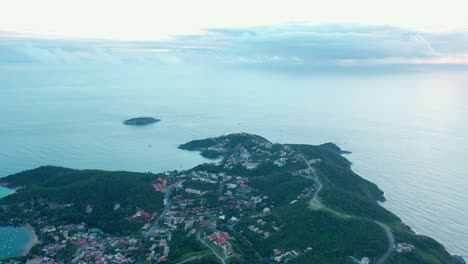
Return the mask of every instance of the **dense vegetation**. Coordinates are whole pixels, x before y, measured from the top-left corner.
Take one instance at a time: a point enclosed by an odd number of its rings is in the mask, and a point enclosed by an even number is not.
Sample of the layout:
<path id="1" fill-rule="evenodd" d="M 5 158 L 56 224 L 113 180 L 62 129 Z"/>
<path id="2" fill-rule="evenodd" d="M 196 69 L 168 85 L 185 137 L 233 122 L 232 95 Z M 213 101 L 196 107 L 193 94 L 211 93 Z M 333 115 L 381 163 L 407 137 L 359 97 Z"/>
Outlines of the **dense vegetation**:
<path id="1" fill-rule="evenodd" d="M 294 176 L 289 173 L 275 173 L 270 175 L 253 177 L 250 180 L 251 186 L 256 188 L 266 195 L 268 195 L 277 206 L 285 205 L 296 199 L 297 195 L 301 193 L 304 188 L 309 187 L 313 184 L 313 180 L 300 177 Z"/>
<path id="2" fill-rule="evenodd" d="M 283 227 L 280 233 L 274 235 L 267 241 L 265 250 L 272 250 L 272 246 L 283 248 L 295 248 L 303 250 L 308 246 L 314 248 L 311 252 L 296 260 L 297 263 L 342 263 L 346 262 L 349 256 L 363 257 L 364 256 L 375 257 L 380 255 L 386 248 L 387 239 L 383 230 L 376 224 L 368 220 L 349 218 L 350 219 L 341 218 L 327 212 L 319 211 L 306 210 L 304 203 L 299 203 L 292 206 L 281 207 L 277 211 L 278 218 L 283 221 Z"/>
<path id="3" fill-rule="evenodd" d="M 316 165 L 323 175 L 326 175 L 326 180 L 337 188 L 343 190 L 355 193 L 368 198 L 373 201 L 378 200 L 384 200 L 382 191 L 375 184 L 368 181 L 356 174 L 351 169 L 351 163 L 341 155 L 342 151 L 335 145 L 331 143 L 327 143 L 319 146 L 303 145 L 291 145 L 295 150 L 304 154 L 308 159 L 318 159 L 321 161 Z"/>
<path id="4" fill-rule="evenodd" d="M 197 171 L 234 176 L 245 179 L 250 188 L 245 188 L 242 195 L 249 201 L 255 194 L 271 202 L 271 214 L 260 215 L 261 220 L 270 223 L 264 229 L 272 235 L 266 238 L 248 230 L 248 225 L 254 225 L 259 217 L 252 217 L 251 213 L 258 215 L 262 208 L 246 208 L 240 211 L 228 207 L 223 200 L 218 199 L 223 190 L 217 184 L 204 181 L 187 179 L 183 188 L 172 193 L 192 199 L 198 195 L 185 193 L 185 187 L 208 192 L 203 195 L 203 205 L 207 207 L 222 207 L 228 219 L 233 216 L 239 217 L 240 223 L 228 225 L 221 221 L 217 228 L 230 234 L 230 241 L 235 253 L 227 263 L 259 263 L 261 258 L 268 259 L 272 256 L 273 249 L 292 250 L 302 252 L 287 263 L 314 263 L 318 264 L 339 263 L 349 264 L 354 263 L 351 257 L 359 259 L 367 255 L 374 263 L 388 248 L 388 238 L 380 223 L 384 223 L 390 227 L 396 241 L 410 243 L 417 249 L 412 252 L 403 254 L 392 253 L 386 263 L 395 264 L 443 264 L 452 263 L 452 259 L 443 246 L 431 238 L 416 235 L 404 225 L 398 217 L 378 204 L 379 200 L 384 201 L 383 192 L 374 184 L 362 178 L 351 170 L 351 163 L 341 155 L 345 152 L 332 143 L 317 146 L 272 144 L 262 137 L 245 134 L 233 134 L 216 138 L 194 140 L 178 147 L 182 149 L 201 151 L 201 155 L 210 158 L 224 158 L 235 154 L 235 149 L 241 146 L 246 149 L 258 149 L 259 144 L 273 153 L 284 152 L 285 146 L 294 151 L 290 158 L 296 157 L 296 162 L 289 162 L 280 168 L 273 163 L 279 156 L 273 154 L 266 160 L 262 160 L 255 169 L 248 169 L 241 163 L 235 163 L 227 169 L 213 164 L 202 164 L 186 172 Z M 38 215 L 25 215 L 21 204 L 33 203 L 40 208 L 40 213 L 56 223 L 76 223 L 85 222 L 92 227 L 97 227 L 111 234 L 129 234 L 141 228 L 142 223 L 128 220 L 129 216 L 142 209 L 148 212 L 162 212 L 163 194 L 153 190 L 151 183 L 160 175 L 126 172 L 110 172 L 95 170 L 75 170 L 48 166 L 12 175 L 3 179 L 11 187 L 22 187 L 14 194 L 0 200 L 0 204 L 10 205 L 5 218 L 19 217 L 25 223 Z M 198 241 L 195 234 L 188 236 L 186 231 L 177 228 L 170 241 L 171 253 L 169 263 L 184 261 L 188 263 L 220 263 L 211 251 Z M 298 171 L 308 167 L 302 160 L 302 155 L 308 160 L 315 160 L 314 167 L 317 175 L 323 186 L 318 196 L 325 208 L 311 209 L 310 202 L 311 196 L 302 199 L 296 198 L 307 188 L 317 188 L 318 184 L 311 175 L 303 176 Z M 51 202 L 58 204 L 74 204 L 60 209 L 47 207 Z M 74 248 L 68 245 L 60 254 L 66 255 Z M 246 247 L 244 236 L 254 244 Z M 213 215 L 204 220 L 216 220 L 218 215 Z M 85 212 L 88 205 L 92 205 L 92 212 Z M 120 207 L 115 209 L 117 203 Z"/>
<path id="5" fill-rule="evenodd" d="M 383 229 L 375 221 L 386 223 L 390 226 L 397 242 L 404 242 L 412 244 L 416 247 L 416 251 L 405 254 L 392 254 L 386 263 L 452 263 L 452 259 L 442 245 L 427 237 L 416 235 L 405 227 L 399 218 L 378 204 L 377 201 L 385 201 L 382 191 L 374 184 L 362 178 L 351 170 L 351 163 L 341 155 L 347 153 L 334 144 L 328 143 L 316 146 L 293 144 L 287 145 L 310 160 L 317 160 L 314 166 L 323 186 L 319 196 L 322 203 L 327 207 L 323 210 L 311 210 L 306 202 L 299 202 L 292 205 L 288 204 L 306 187 L 311 187 L 313 180 L 291 175 L 291 171 L 306 168 L 298 164 L 292 164 L 279 168 L 270 162 L 261 163 L 253 172 L 239 165 L 233 167 L 230 171 L 233 175 L 248 176 L 250 185 L 271 198 L 276 205 L 271 216 L 265 218 L 281 225 L 281 231 L 274 233 L 269 239 L 264 239 L 252 233 L 245 234 L 263 256 L 269 256 L 274 248 L 302 250 L 309 245 L 313 250 L 290 261 L 292 263 L 354 263 L 350 256 L 358 258 L 369 256 L 374 262 L 387 249 L 388 239 Z M 228 154 L 240 144 L 245 148 L 268 140 L 257 136 L 242 134 L 236 134 L 215 138 L 191 141 L 179 147 L 183 149 L 199 150 L 201 155 L 207 157 L 219 157 Z M 226 154 L 207 149 L 217 145 L 222 140 L 228 148 Z M 196 168 L 217 173 L 217 166 L 201 165 Z M 247 220 L 238 224 L 236 228 L 245 231 L 247 226 L 254 223 Z M 279 144 L 272 144 L 272 150 L 282 146 Z M 250 258 L 250 263 L 259 262 L 254 258 Z"/>
<path id="6" fill-rule="evenodd" d="M 157 119 L 156 119 L 152 117 L 140 117 L 138 118 L 134 118 L 126 120 L 123 123 L 127 125 L 138 125 L 136 126 L 146 125 L 158 122 L 161 120 Z"/>
<path id="7" fill-rule="evenodd" d="M 393 264 L 401 264 L 424 263 L 432 264 L 445 263 L 452 263 L 446 260 L 452 259 L 448 253 L 443 246 L 433 239 L 429 237 L 420 235 L 416 235 L 410 230 L 405 226 L 397 223 L 392 226 L 392 230 L 395 236 L 398 241 L 407 241 L 415 246 L 416 250 L 411 254 L 393 254 L 386 263 Z"/>
<path id="8" fill-rule="evenodd" d="M 169 245 L 170 245 L 171 249 L 171 258 L 168 263 L 178 263 L 185 260 L 189 258 L 194 259 L 188 263 L 192 264 L 199 263 L 216 264 L 221 262 L 213 254 L 211 251 L 198 241 L 196 240 L 195 235 L 187 236 L 186 232 L 179 230 L 174 233 Z"/>
<path id="9" fill-rule="evenodd" d="M 111 172 L 96 170 L 75 170 L 57 167 L 45 166 L 6 177 L 2 180 L 12 187 L 22 187 L 13 195 L 8 196 L 1 200 L 0 204 L 12 205 L 8 216 L 14 216 L 25 217 L 21 207 L 16 205 L 23 203 L 35 202 L 39 206 L 43 205 L 41 209 L 41 215 L 49 216 L 56 223 L 79 223 L 84 222 L 91 226 L 97 227 L 106 232 L 117 234 L 124 234 L 132 232 L 140 228 L 141 224 L 126 220 L 139 209 L 151 212 L 161 211 L 163 204 L 163 194 L 154 191 L 151 185 L 152 181 L 156 179 L 156 175 L 130 172 Z M 73 204 L 73 206 L 57 209 L 50 209 L 47 205 L 51 203 L 62 204 Z M 89 204 L 92 208 L 92 212 L 87 213 L 86 208 Z M 120 204 L 120 208 L 114 210 L 115 204 Z"/>

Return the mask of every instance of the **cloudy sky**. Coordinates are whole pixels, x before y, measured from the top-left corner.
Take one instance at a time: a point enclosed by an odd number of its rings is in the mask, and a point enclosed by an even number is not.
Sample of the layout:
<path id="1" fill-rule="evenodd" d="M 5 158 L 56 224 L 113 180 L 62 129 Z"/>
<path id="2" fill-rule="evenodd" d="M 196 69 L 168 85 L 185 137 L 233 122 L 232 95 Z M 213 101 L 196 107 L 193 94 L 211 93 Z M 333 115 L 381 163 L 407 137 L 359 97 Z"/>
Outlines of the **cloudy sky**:
<path id="1" fill-rule="evenodd" d="M 345 66 L 353 65 L 468 65 L 468 21 L 466 14 L 468 2 L 460 0 L 429 1 L 415 0 L 395 0 L 391 1 L 369 0 L 341 1 L 336 0 L 318 1 L 291 0 L 287 1 L 241 0 L 232 1 L 214 0 L 183 1 L 179 0 L 164 1 L 148 0 L 125 1 L 117 0 L 82 0 L 78 1 L 60 0 L 0 0 L 0 63 L 36 62 L 43 63 L 65 63 L 72 64 L 88 62 L 122 63 L 130 61 L 150 61 L 168 64 L 181 64 L 203 62 L 260 65 L 334 65 Z"/>
<path id="2" fill-rule="evenodd" d="M 195 1 L 177 0 L 166 1 L 154 0 L 134 0 L 130 1 L 118 0 L 43 0 L 39 1 L 23 0 L 0 0 L 0 30 L 17 32 L 74 37 L 94 37 L 98 38 L 152 40 L 159 39 L 168 35 L 194 33 L 203 28 L 245 27 L 267 25 L 291 22 L 330 23 L 355 23 L 375 25 L 387 25 L 422 30 L 439 30 L 468 29 L 468 21 L 466 13 L 468 6 L 467 0 L 410 0 L 355 0 L 351 1 L 335 0 L 320 1 L 304 0 L 273 1 L 269 0 L 199 0 Z"/>

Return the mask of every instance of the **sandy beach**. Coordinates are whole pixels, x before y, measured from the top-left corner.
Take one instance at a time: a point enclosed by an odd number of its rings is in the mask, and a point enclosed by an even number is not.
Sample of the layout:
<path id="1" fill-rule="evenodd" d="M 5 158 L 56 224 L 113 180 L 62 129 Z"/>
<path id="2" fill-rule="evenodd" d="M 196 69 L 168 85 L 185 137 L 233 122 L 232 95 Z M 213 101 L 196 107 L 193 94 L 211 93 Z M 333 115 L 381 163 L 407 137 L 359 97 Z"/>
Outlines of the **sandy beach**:
<path id="1" fill-rule="evenodd" d="M 38 238 L 35 232 L 33 227 L 29 224 L 27 224 L 23 227 L 27 230 L 30 237 L 30 238 L 27 244 L 26 244 L 21 256 L 26 256 L 29 252 L 32 247 L 38 243 Z"/>

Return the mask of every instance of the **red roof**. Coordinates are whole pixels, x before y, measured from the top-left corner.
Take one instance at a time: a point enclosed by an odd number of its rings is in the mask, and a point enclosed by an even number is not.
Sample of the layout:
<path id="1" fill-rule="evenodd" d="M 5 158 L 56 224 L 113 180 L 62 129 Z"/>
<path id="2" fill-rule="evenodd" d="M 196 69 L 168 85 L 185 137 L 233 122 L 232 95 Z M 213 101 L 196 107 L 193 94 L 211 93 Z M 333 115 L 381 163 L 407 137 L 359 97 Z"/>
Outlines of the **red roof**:
<path id="1" fill-rule="evenodd" d="M 278 255 L 282 254 L 283 251 L 280 249 L 275 249 L 273 250 L 274 254 L 274 255 Z"/>
<path id="2" fill-rule="evenodd" d="M 229 238 L 229 235 L 226 233 L 215 233 L 209 236 L 209 237 L 212 241 L 216 241 L 219 245 L 225 245 Z"/>
<path id="3" fill-rule="evenodd" d="M 152 216 L 147 212 L 143 210 L 141 210 L 140 213 L 142 217 L 149 218 Z"/>

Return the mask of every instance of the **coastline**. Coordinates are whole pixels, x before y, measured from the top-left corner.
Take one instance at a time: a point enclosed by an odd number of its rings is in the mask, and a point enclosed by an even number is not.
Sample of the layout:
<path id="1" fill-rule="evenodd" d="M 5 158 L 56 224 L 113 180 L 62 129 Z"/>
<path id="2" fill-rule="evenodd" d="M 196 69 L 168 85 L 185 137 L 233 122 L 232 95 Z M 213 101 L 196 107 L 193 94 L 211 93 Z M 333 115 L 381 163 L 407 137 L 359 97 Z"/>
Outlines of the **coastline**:
<path id="1" fill-rule="evenodd" d="M 26 256 L 29 252 L 33 246 L 39 243 L 38 238 L 35 232 L 33 227 L 29 224 L 25 224 L 27 225 L 23 226 L 27 231 L 30 237 L 29 241 L 26 244 L 21 254 L 21 256 Z"/>

